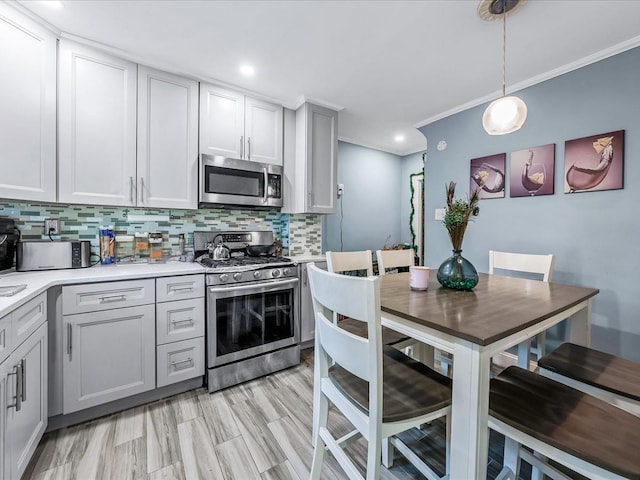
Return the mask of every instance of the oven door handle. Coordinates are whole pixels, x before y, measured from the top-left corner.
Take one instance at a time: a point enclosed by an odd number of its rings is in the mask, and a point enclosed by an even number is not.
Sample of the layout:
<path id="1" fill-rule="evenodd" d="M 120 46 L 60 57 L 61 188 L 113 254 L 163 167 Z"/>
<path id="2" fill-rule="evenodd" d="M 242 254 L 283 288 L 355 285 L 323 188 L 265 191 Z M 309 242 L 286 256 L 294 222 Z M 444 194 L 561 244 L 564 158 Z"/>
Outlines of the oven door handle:
<path id="1" fill-rule="evenodd" d="M 267 291 L 277 290 L 289 285 L 293 285 L 299 282 L 299 278 L 291 278 L 286 280 L 271 282 L 263 282 L 237 286 L 233 285 L 229 285 L 221 287 L 208 287 L 208 291 L 211 293 L 221 293 L 233 290 L 234 294 L 237 292 L 250 291 L 250 290 Z"/>

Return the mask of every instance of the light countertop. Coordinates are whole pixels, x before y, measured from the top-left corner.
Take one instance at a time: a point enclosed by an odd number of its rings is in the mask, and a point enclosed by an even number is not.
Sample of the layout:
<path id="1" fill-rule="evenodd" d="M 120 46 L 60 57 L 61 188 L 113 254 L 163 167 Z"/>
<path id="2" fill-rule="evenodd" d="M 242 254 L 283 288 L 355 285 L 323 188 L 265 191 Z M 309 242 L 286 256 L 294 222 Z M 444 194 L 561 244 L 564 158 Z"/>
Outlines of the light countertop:
<path id="1" fill-rule="evenodd" d="M 42 292 L 53 286 L 83 283 L 93 283 L 107 281 L 128 280 L 190 274 L 203 274 L 205 270 L 199 263 L 173 262 L 166 263 L 149 263 L 127 264 L 97 265 L 86 268 L 29 272 L 11 272 L 0 275 L 0 286 L 9 286 L 21 284 L 26 284 L 27 288 L 10 297 L 0 297 L 0 317 L 4 316 Z"/>
<path id="2" fill-rule="evenodd" d="M 321 255 L 305 255 L 293 256 L 289 256 L 287 257 L 298 263 L 317 262 L 326 261 L 326 259 L 325 255 L 319 254 Z"/>

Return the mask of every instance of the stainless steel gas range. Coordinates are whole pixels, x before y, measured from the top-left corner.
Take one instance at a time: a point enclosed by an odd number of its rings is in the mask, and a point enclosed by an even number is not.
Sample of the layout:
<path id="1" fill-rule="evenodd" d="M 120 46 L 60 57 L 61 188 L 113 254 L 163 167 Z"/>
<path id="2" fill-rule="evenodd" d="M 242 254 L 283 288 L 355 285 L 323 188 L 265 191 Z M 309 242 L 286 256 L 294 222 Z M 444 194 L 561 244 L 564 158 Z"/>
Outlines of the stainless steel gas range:
<path id="1" fill-rule="evenodd" d="M 216 391 L 300 363 L 298 304 L 298 266 L 288 258 L 273 256 L 269 247 L 274 241 L 273 233 L 266 231 L 196 231 L 193 236 L 197 259 L 206 269 L 207 384 L 210 392 Z M 217 253 L 227 250 L 230 258 L 214 259 L 213 251 Z M 270 253 L 255 257 L 256 252 Z"/>

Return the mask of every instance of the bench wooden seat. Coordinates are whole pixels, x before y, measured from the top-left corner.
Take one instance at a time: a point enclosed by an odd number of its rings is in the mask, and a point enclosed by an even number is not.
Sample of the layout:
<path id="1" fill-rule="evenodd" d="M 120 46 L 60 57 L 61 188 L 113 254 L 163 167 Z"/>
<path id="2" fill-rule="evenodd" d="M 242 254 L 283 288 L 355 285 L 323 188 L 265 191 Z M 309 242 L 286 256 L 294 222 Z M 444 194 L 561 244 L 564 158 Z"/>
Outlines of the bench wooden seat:
<path id="1" fill-rule="evenodd" d="M 636 415 L 640 415 L 640 364 L 603 352 L 571 343 L 564 343 L 550 354 L 540 359 L 538 365 L 542 374 L 614 404 Z"/>
<path id="2" fill-rule="evenodd" d="M 502 433 L 519 444 L 523 444 L 589 478 L 623 478 L 640 479 L 640 418 L 626 412 L 599 399 L 540 375 L 517 367 L 509 367 L 496 378 L 491 380 L 489 408 L 490 412 L 490 427 Z M 537 463 L 532 455 L 521 449 L 518 454 L 531 463 Z M 542 464 L 544 468 L 552 469 L 550 465 Z M 505 450 L 505 459 L 509 456 Z"/>

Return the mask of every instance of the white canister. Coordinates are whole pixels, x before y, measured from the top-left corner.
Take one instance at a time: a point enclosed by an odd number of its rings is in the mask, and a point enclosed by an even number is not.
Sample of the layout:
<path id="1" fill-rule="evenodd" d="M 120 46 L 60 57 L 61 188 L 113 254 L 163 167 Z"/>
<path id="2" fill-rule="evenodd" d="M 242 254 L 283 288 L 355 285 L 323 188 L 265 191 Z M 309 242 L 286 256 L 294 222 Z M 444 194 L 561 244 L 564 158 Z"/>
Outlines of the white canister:
<path id="1" fill-rule="evenodd" d="M 427 290 L 428 286 L 430 270 L 429 267 L 421 266 L 411 266 L 409 270 L 410 272 L 410 277 L 409 282 L 411 290 Z"/>

